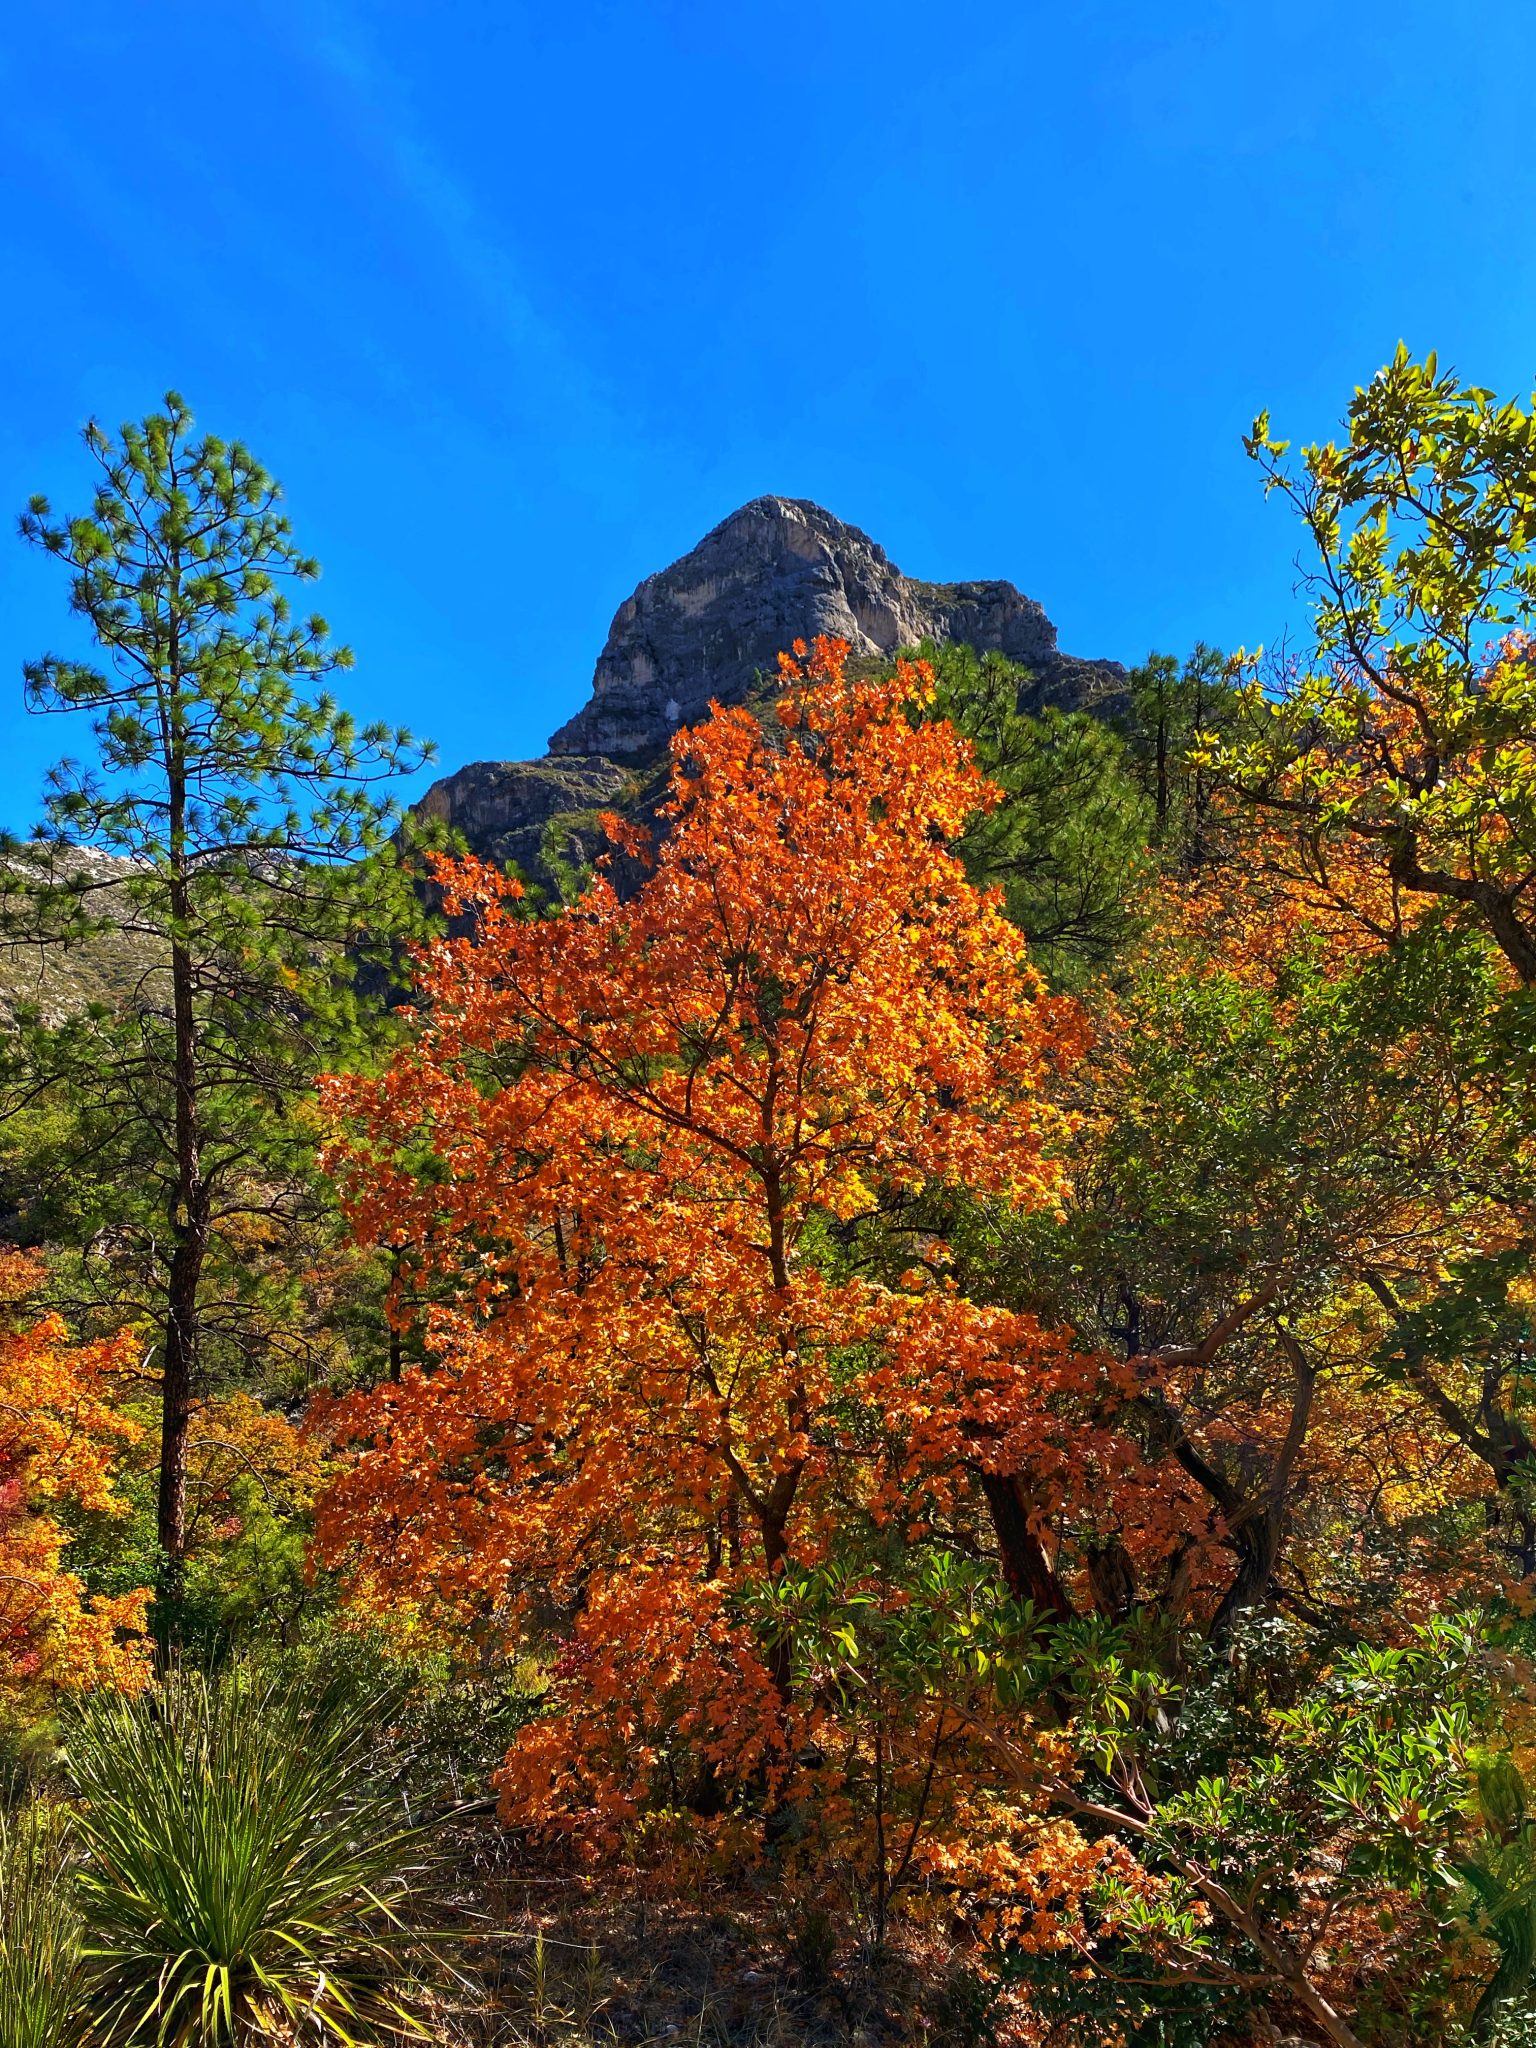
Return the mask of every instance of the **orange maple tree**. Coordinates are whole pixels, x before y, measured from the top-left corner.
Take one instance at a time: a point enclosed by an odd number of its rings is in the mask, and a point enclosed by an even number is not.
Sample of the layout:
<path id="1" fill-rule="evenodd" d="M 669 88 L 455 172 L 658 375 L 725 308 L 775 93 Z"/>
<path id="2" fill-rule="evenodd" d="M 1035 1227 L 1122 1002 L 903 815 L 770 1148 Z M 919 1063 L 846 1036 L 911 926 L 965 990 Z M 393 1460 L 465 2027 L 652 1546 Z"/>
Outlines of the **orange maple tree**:
<path id="1" fill-rule="evenodd" d="M 40 1278 L 34 1262 L 19 1253 L 0 1254 L 0 1710 L 37 1705 L 40 1696 L 102 1684 L 136 1688 L 147 1676 L 143 1632 L 149 1592 L 90 1598 L 79 1577 L 62 1566 L 68 1533 L 57 1512 L 66 1505 L 107 1514 L 124 1511 L 112 1485 L 115 1455 L 140 1432 L 111 1402 L 111 1378 L 126 1365 L 132 1338 L 72 1347 L 62 1319 L 51 1315 L 27 1324 L 18 1311 Z"/>
<path id="2" fill-rule="evenodd" d="M 473 861 L 439 867 L 449 912 L 473 924 L 420 959 L 420 1033 L 383 1076 L 331 1083 L 335 1166 L 359 1232 L 396 1250 L 414 1295 L 431 1297 L 426 1366 L 329 1410 L 329 1427 L 351 1460 L 320 1506 L 321 1549 L 379 1610 L 429 1609 L 502 1640 L 531 1618 L 555 1630 L 554 1712 L 513 1748 L 502 1784 L 507 1811 L 532 1822 L 603 1819 L 655 1800 L 718 1805 L 731 1783 L 761 1786 L 783 1767 L 799 1712 L 792 1627 L 748 1596 L 821 1559 L 849 1528 L 920 1530 L 974 1511 L 1013 1592 L 1051 1598 L 1042 1529 L 1084 1454 L 1083 1398 L 1107 1368 L 1027 1317 L 967 1301 L 944 1276 L 944 1247 L 923 1240 L 901 1285 L 879 1285 L 848 1256 L 856 1226 L 882 1203 L 939 1182 L 1030 1208 L 1058 1201 L 1062 1117 L 1046 1100 L 1047 1077 L 1081 1048 L 1078 1011 L 1046 995 L 997 899 L 971 888 L 949 844 L 994 794 L 951 727 L 922 717 L 933 683 L 920 662 L 877 682 L 847 679 L 841 642 L 785 661 L 777 730 L 735 708 L 676 738 L 660 848 L 614 818 L 605 828 L 646 877 L 628 901 L 604 872 L 579 903 L 545 919 L 525 915 L 517 883 Z"/>

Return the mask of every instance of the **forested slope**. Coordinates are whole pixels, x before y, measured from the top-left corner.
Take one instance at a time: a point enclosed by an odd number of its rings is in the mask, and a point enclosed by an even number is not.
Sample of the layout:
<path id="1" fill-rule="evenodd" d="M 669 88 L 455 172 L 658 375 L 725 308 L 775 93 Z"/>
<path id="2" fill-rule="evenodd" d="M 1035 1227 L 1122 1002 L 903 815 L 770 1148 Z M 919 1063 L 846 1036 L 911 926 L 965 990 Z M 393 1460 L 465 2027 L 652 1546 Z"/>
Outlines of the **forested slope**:
<path id="1" fill-rule="evenodd" d="M 779 611 L 689 556 L 621 610 L 593 702 L 545 764 L 503 767 L 509 803 L 545 786 L 526 873 L 405 824 L 387 787 L 424 757 L 409 734 L 354 722 L 331 693 L 348 657 L 288 596 L 314 574 L 250 451 L 197 435 L 183 404 L 88 445 L 99 487 L 89 517 L 25 516 L 103 648 L 103 666 L 39 659 L 26 678 L 35 703 L 83 714 L 98 762 L 53 783 L 43 846 L 88 845 L 52 873 L 10 848 L 6 933 L 72 965 L 42 1006 L 16 1001 L 4 1037 L 0 1148 L 11 1233 L 0 1349 L 0 1718 L 11 1766 L 0 1851 L 0 1993 L 31 1999 L 38 2040 L 997 2042 L 1044 2048 L 1401 2048 L 1526 2042 L 1536 2021 L 1536 1824 L 1530 1816 L 1536 1471 L 1531 1354 L 1536 945 L 1536 418 L 1403 353 L 1354 397 L 1339 441 L 1293 454 L 1260 416 L 1248 453 L 1295 513 L 1315 574 L 1308 660 L 1196 650 L 1085 681 L 1012 586 L 909 585 L 862 536 L 833 544 L 816 507 L 761 500 L 737 519 L 802 541 L 807 621 L 767 667 L 745 644 L 712 716 L 652 704 L 634 658 L 647 621 Z M 148 974 L 111 951 L 134 924 Z"/>

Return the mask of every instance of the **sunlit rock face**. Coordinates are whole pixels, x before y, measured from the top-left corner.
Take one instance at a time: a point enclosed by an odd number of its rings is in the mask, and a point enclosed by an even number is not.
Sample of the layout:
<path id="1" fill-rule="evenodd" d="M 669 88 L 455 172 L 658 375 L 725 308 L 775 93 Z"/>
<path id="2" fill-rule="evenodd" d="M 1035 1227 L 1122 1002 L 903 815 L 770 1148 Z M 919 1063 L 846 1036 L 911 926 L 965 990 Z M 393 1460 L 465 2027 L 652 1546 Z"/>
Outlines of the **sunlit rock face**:
<path id="1" fill-rule="evenodd" d="M 579 860 L 601 843 L 594 813 L 609 806 L 645 816 L 654 805 L 656 768 L 674 731 L 703 719 L 711 702 L 738 703 L 770 687 L 780 651 L 824 633 L 848 640 L 856 660 L 874 661 L 927 640 L 957 642 L 1001 653 L 1030 671 L 1021 698 L 1026 710 L 1052 703 L 1069 708 L 1112 701 L 1125 687 L 1120 664 L 1064 656 L 1043 607 L 1004 580 L 930 584 L 903 575 L 875 541 L 810 501 L 764 496 L 733 512 L 680 561 L 643 581 L 618 609 L 598 661 L 588 704 L 551 737 L 549 755 L 534 763 L 477 762 L 435 783 L 417 808 L 454 824 L 475 852 L 537 876 L 550 857 Z"/>
<path id="2" fill-rule="evenodd" d="M 550 754 L 634 759 L 654 753 L 677 727 L 702 718 L 711 700 L 738 702 L 775 669 L 778 652 L 822 632 L 848 640 L 857 657 L 880 658 L 927 639 L 957 641 L 997 651 L 1039 672 L 1042 697 L 1076 699 L 1093 683 L 1112 689 L 1121 679 L 1113 664 L 1080 664 L 1059 655 L 1055 630 L 1039 604 L 1005 581 L 927 584 L 901 574 L 879 545 L 812 502 L 766 496 L 735 511 L 680 561 L 645 580 L 619 608 L 596 666 L 591 701 L 550 739 Z M 1115 674 L 1080 675 L 1082 668 Z"/>

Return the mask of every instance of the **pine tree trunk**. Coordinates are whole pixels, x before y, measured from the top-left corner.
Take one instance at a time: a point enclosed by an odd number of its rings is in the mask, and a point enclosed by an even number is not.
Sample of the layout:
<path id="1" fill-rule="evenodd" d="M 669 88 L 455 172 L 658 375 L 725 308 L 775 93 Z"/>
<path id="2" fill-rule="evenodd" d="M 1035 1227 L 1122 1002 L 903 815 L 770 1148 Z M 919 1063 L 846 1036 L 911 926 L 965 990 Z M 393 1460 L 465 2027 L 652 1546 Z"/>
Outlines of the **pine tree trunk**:
<path id="1" fill-rule="evenodd" d="M 184 1582 L 188 1445 L 199 1363 L 200 1291 L 209 1238 L 208 1200 L 202 1177 L 198 1117 L 198 1059 L 192 959 L 187 941 L 191 903 L 183 861 L 185 781 L 173 752 L 171 783 L 171 965 L 174 1023 L 173 1066 L 175 1165 L 172 1226 L 175 1240 L 168 1281 L 161 1408 L 161 1440 L 156 1532 L 161 1556 L 159 1599 L 163 1609 L 161 1639 L 173 1638 Z"/>
<path id="2" fill-rule="evenodd" d="M 162 1596 L 174 1605 L 180 1595 L 186 1545 L 186 1499 L 188 1448 L 197 1363 L 198 1297 L 206 1241 L 194 1220 L 184 1224 L 172 1260 L 168 1286 L 161 1401 L 161 1440 L 157 1513 L 157 1537 L 162 1556 Z"/>

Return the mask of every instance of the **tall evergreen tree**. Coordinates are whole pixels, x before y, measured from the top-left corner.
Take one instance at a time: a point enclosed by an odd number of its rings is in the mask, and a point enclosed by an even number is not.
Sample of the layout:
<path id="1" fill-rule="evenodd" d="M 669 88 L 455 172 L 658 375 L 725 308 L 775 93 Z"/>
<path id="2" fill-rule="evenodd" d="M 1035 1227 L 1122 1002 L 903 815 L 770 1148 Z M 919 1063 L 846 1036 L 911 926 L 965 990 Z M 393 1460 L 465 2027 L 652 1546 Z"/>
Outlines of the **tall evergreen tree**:
<path id="1" fill-rule="evenodd" d="M 1154 840 L 1164 865 L 1187 876 L 1199 871 L 1210 855 L 1211 803 L 1214 781 L 1201 749 L 1201 739 L 1225 734 L 1232 726 L 1237 699 L 1222 653 L 1199 642 L 1182 663 L 1172 655 L 1153 653 L 1130 673 L 1125 728 L 1132 772 L 1154 807 Z"/>
<path id="2" fill-rule="evenodd" d="M 1056 985 L 1076 987 L 1109 966 L 1137 927 L 1136 897 L 1148 870 L 1153 824 L 1124 739 L 1098 714 L 1047 707 L 1034 717 L 1018 709 L 1030 672 L 994 652 L 979 655 L 965 645 L 924 648 L 936 672 L 936 710 L 970 740 L 978 766 L 1003 792 L 1002 804 L 972 820 L 959 849 L 974 882 L 1003 888 L 1008 916 L 1028 935 L 1032 957 Z"/>
<path id="3" fill-rule="evenodd" d="M 222 1234 L 271 1236 L 292 1219 L 305 1144 L 302 1112 L 318 1071 L 364 1060 L 384 1014 L 359 988 L 359 963 L 383 956 L 420 914 L 396 837 L 397 810 L 374 785 L 417 768 L 430 754 L 405 731 L 357 723 L 318 685 L 353 661 L 318 616 L 296 618 L 283 585 L 312 581 L 319 569 L 295 547 L 277 483 L 243 445 L 197 435 L 186 403 L 172 392 L 162 411 L 112 437 L 93 422 L 84 437 L 99 474 L 89 512 L 65 519 L 35 497 L 19 521 L 23 538 L 68 566 L 71 610 L 85 621 L 101 652 L 100 664 L 49 653 L 25 667 L 25 691 L 33 711 L 84 714 L 94 741 L 94 761 L 63 761 L 48 776 L 45 819 L 32 843 L 6 848 L 3 915 L 6 937 L 69 946 L 102 930 L 107 901 L 115 924 L 141 940 L 147 964 L 135 996 L 112 1011 L 100 1006 L 57 1027 L 24 1017 L 14 1049 L 22 1100 L 60 1091 L 72 1098 L 71 1137 L 84 1166 L 117 1184 L 124 1217 L 138 1215 L 138 1305 L 158 1326 L 161 1437 L 157 1516 L 165 1613 L 173 1614 L 186 1545 L 189 1432 L 202 1379 L 206 1278 Z M 79 848 L 118 857 L 112 862 L 82 860 Z"/>

